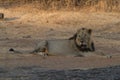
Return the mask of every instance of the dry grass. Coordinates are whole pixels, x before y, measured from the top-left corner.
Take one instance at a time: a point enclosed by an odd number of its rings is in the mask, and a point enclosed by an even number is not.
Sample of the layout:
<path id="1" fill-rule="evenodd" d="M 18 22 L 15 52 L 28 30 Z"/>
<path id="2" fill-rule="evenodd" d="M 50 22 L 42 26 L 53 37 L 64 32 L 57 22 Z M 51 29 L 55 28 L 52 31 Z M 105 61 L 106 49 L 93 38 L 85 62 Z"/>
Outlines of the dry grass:
<path id="1" fill-rule="evenodd" d="M 35 38 L 41 38 L 42 35 L 42 38 L 50 36 L 50 35 L 55 37 L 58 36 L 63 38 L 63 36 L 65 37 L 70 35 L 74 33 L 78 28 L 83 27 L 91 28 L 97 31 L 101 30 L 109 26 L 108 31 L 106 30 L 108 32 L 120 32 L 119 26 L 120 22 L 120 17 L 119 13 L 106 13 L 102 12 L 94 13 L 89 13 L 78 11 L 50 11 L 52 12 L 44 11 L 39 11 L 39 10 L 35 8 L 31 8 L 31 6 L 27 6 L 27 4 L 25 8 L 25 6 L 17 8 L 18 7 L 14 8 L 4 9 L 0 9 L 0 12 L 3 12 L 5 15 L 5 20 L 2 22 L 0 22 L 2 24 L 4 24 L 0 26 L 10 28 L 5 30 L 7 31 L 3 33 L 8 33 L 3 35 L 6 35 L 1 37 L 3 37 L 7 36 L 8 37 L 14 37 L 14 36 L 18 37 L 18 38 L 26 35 L 30 35 L 34 37 Z M 112 30 L 109 31 L 109 27 Z M 69 33 L 64 33 L 67 31 Z M 53 30 L 53 32 L 51 31 L 49 30 Z M 113 27 L 116 26 L 118 27 Z M 42 28 L 42 32 L 41 30 Z M 19 36 L 16 36 L 17 35 Z"/>
<path id="2" fill-rule="evenodd" d="M 120 9 L 120 1 L 118 0 L 4 0 L 6 1 L 1 0 L 0 3 L 1 3 L 0 6 L 6 7 L 9 8 L 11 6 L 20 6 L 20 5 L 22 6 L 26 4 L 31 4 L 32 7 L 42 10 L 80 10 L 84 8 L 86 9 L 86 8 L 91 11 L 91 10 L 94 11 L 107 11 L 105 12 L 118 11 L 119 13 Z"/>

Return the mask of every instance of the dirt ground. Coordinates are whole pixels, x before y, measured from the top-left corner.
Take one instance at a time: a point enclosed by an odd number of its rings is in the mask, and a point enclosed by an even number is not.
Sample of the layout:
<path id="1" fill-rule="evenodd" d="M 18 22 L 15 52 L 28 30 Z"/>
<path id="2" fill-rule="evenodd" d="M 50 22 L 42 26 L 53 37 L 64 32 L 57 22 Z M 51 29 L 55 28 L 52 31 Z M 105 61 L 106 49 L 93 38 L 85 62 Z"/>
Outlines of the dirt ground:
<path id="1" fill-rule="evenodd" d="M 120 13 L 116 13 L 92 12 L 87 13 L 89 12 L 74 11 L 76 12 L 68 11 L 53 11 L 49 12 L 34 10 L 35 9 L 26 11 L 28 10 L 22 8 L 8 9 L 2 9 L 1 7 L 0 12 L 3 12 L 5 15 L 5 19 L 0 21 L 0 66 L 6 68 L 11 68 L 27 66 L 38 66 L 43 68 L 56 69 L 83 69 L 96 68 L 105 67 L 109 66 L 120 65 Z M 62 56 L 53 56 L 45 57 L 45 58 L 38 55 L 26 54 L 13 54 L 8 51 L 11 47 L 22 50 L 32 50 L 39 41 L 39 40 L 58 39 L 67 39 L 74 34 L 77 30 L 78 29 L 83 27 L 88 28 L 91 28 L 93 31 L 93 39 L 95 43 L 96 51 L 93 53 L 87 53 L 91 55 L 86 57 L 82 57 Z M 99 55 L 104 54 L 101 56 Z"/>

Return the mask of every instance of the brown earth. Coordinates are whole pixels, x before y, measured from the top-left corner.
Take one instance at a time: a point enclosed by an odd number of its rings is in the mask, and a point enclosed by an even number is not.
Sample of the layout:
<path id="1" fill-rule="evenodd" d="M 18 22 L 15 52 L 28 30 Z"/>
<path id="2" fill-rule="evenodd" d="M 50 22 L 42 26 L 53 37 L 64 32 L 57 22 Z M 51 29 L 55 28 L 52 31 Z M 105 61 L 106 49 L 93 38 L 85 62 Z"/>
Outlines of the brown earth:
<path id="1" fill-rule="evenodd" d="M 2 9 L 1 7 L 0 12 L 4 12 L 5 16 L 5 19 L 0 21 L 0 66 L 8 68 L 12 68 L 22 66 L 39 66 L 44 68 L 55 69 L 83 69 L 103 67 L 109 66 L 120 65 L 120 14 L 118 13 L 105 13 L 101 12 L 95 13 L 80 12 L 64 11 L 55 12 L 55 11 L 51 12 L 39 11 L 35 9 L 29 9 L 31 8 L 26 9 L 22 8 L 8 9 Z M 41 39 L 45 39 L 43 40 L 50 39 L 66 39 L 73 35 L 76 31 L 78 29 L 82 27 L 89 28 L 93 29 L 93 38 L 95 42 L 96 50 L 94 53 L 89 53 L 88 52 L 89 56 L 85 57 L 81 57 L 63 56 L 53 56 L 45 57 L 45 58 L 38 55 L 26 54 L 13 54 L 8 51 L 11 47 L 21 50 L 32 50 L 39 41 Z M 94 54 L 95 55 L 92 55 L 90 54 Z M 104 54 L 101 56 L 99 55 Z"/>

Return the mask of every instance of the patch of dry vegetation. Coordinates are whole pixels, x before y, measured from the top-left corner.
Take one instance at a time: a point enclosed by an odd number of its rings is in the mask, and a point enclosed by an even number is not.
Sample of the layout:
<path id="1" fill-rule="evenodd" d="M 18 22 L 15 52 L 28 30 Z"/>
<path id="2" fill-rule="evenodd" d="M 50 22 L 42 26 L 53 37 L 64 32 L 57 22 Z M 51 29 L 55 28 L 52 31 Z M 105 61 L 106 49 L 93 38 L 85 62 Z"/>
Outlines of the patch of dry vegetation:
<path id="1" fill-rule="evenodd" d="M 120 0 L 0 0 L 0 5 L 6 7 L 17 5 L 30 4 L 32 4 L 32 6 L 42 10 L 80 10 L 84 8 L 86 9 L 87 8 L 88 10 L 101 11 L 111 12 L 112 11 L 120 11 Z"/>

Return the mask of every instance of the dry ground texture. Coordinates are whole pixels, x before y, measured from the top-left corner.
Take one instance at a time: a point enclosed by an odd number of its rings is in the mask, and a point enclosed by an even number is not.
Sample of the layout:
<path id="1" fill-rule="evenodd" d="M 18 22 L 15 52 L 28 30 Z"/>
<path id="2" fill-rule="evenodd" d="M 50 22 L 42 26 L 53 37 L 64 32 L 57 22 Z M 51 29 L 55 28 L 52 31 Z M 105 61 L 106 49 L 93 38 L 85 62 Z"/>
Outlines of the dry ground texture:
<path id="1" fill-rule="evenodd" d="M 44 68 L 57 69 L 71 69 L 80 68 L 84 69 L 88 68 L 103 67 L 107 66 L 120 65 L 120 15 L 119 13 L 109 12 L 110 13 L 102 12 L 92 12 L 72 11 L 39 11 L 38 9 L 29 7 L 26 5 L 22 7 L 9 8 L 5 9 L 6 8 L 0 8 L 0 12 L 3 12 L 5 15 L 5 19 L 0 21 L 0 66 L 10 68 L 18 67 L 23 66 L 39 66 Z M 95 54 L 85 57 L 76 57 L 66 56 L 68 57 L 62 56 L 51 56 L 44 58 L 40 56 L 36 55 L 26 54 L 11 54 L 8 50 L 10 49 L 9 48 L 13 47 L 20 50 L 32 50 L 39 41 L 41 39 L 45 39 L 43 40 L 50 39 L 66 39 L 73 35 L 77 30 L 78 29 L 84 27 L 93 29 L 93 38 L 95 42 L 96 50 L 93 54 Z M 112 58 L 110 58 L 103 55 L 112 55 Z M 102 56 L 98 56 L 99 54 L 103 54 Z M 92 53 L 87 53 L 90 54 Z"/>

